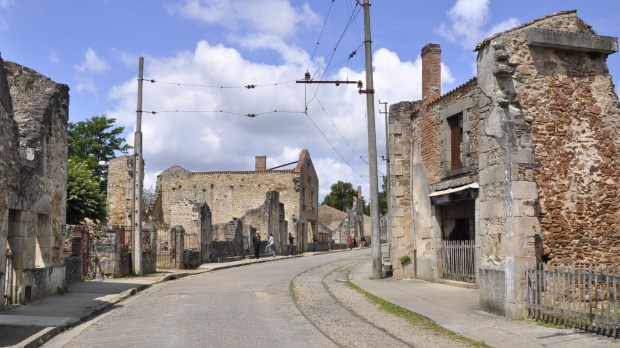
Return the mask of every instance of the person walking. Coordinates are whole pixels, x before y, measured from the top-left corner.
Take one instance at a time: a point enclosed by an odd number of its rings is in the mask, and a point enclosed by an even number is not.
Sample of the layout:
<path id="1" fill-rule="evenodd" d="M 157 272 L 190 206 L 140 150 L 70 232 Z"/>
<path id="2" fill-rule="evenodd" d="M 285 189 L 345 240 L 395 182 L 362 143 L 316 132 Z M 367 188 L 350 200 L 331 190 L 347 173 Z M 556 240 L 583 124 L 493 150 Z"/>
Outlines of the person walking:
<path id="1" fill-rule="evenodd" d="M 351 234 L 349 237 L 348 243 L 349 245 L 349 250 L 352 250 L 353 246 L 353 238 Z"/>
<path id="2" fill-rule="evenodd" d="M 256 231 L 254 236 L 253 239 L 253 243 L 254 249 L 255 259 L 259 259 L 260 243 L 260 232 Z"/>
<path id="3" fill-rule="evenodd" d="M 293 255 L 293 245 L 295 237 L 293 236 L 292 232 L 289 232 L 289 238 L 288 236 L 289 244 L 289 255 Z"/>
<path id="4" fill-rule="evenodd" d="M 269 233 L 269 236 L 267 245 L 265 249 L 265 254 L 267 254 L 269 249 L 270 249 L 273 257 L 277 256 L 276 255 L 275 250 L 275 243 L 274 238 L 272 233 Z"/>
<path id="5" fill-rule="evenodd" d="M 316 236 L 314 236 L 313 239 L 313 252 L 316 252 L 318 243 L 318 240 Z"/>

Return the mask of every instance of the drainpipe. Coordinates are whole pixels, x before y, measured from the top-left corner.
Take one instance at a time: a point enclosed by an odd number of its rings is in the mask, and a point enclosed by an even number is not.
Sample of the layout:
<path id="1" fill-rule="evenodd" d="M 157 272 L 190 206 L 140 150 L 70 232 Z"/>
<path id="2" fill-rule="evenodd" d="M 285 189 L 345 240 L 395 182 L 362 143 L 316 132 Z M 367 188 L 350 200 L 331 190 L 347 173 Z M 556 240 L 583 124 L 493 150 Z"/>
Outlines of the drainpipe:
<path id="1" fill-rule="evenodd" d="M 412 237 L 414 253 L 413 261 L 414 271 L 414 278 L 417 278 L 417 236 L 415 232 L 415 223 L 414 219 L 415 219 L 413 199 L 413 142 L 413 138 L 410 144 L 410 203 L 410 207 L 412 222 Z"/>

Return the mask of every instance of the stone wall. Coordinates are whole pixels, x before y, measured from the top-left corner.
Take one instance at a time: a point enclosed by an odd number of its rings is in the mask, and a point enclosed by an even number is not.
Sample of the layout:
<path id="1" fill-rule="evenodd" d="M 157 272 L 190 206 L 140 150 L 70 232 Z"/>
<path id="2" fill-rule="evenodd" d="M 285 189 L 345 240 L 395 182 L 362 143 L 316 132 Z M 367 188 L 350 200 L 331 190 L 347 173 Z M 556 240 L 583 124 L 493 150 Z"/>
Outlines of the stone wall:
<path id="1" fill-rule="evenodd" d="M 497 213 L 481 220 L 481 234 L 486 231 L 481 242 L 482 267 L 504 270 L 506 287 L 506 314 L 511 317 L 522 315 L 526 285 L 523 274 L 526 267 L 545 260 L 559 263 L 581 261 L 600 263 L 619 263 L 620 241 L 617 228 L 620 167 L 618 156 L 619 113 L 617 97 L 605 62 L 607 55 L 617 50 L 617 39 L 600 37 L 572 11 L 543 18 L 523 27 L 492 38 L 479 48 L 479 78 L 482 91 L 488 97 L 489 113 L 485 116 L 486 148 L 488 155 L 481 157 L 481 184 L 486 188 L 480 200 Z"/>
<path id="2" fill-rule="evenodd" d="M 17 282 L 17 297 L 14 301 L 22 303 L 56 293 L 57 289 L 65 286 L 63 243 L 66 215 L 66 197 L 67 137 L 69 90 L 66 85 L 58 84 L 30 69 L 11 62 L 4 62 L 0 59 L 0 162 L 0 250 L 11 250 Z M 3 294 L 5 277 L 6 252 L 0 252 L 0 298 Z"/>
<path id="3" fill-rule="evenodd" d="M 284 210 L 284 205 L 279 202 L 280 193 L 276 191 L 267 191 L 264 202 L 260 207 L 253 209 L 247 211 L 241 219 L 243 230 L 243 245 L 245 250 L 252 254 L 251 236 L 257 231 L 261 233 L 261 239 L 267 240 L 270 233 L 273 234 L 276 248 L 276 253 L 286 254 L 287 234 L 284 217 L 286 214 Z"/>
<path id="4" fill-rule="evenodd" d="M 106 199 L 108 208 L 108 213 L 107 224 L 113 226 L 131 226 L 130 215 L 129 216 L 133 202 L 132 198 L 133 192 L 132 178 L 133 176 L 133 157 L 129 155 L 111 159 L 108 163 L 108 174 L 107 195 Z"/>
<path id="5" fill-rule="evenodd" d="M 173 219 L 171 207 L 178 202 L 186 201 L 205 204 L 209 207 L 213 224 L 226 223 L 234 219 L 241 219 L 248 211 L 261 206 L 268 191 L 275 191 L 279 193 L 279 202 L 284 205 L 285 212 L 283 226 L 293 232 L 302 246 L 307 247 L 307 244 L 318 231 L 318 178 L 307 150 L 302 150 L 295 170 L 275 170 L 204 172 L 190 172 L 178 166 L 174 166 L 161 173 L 158 177 L 154 204 L 148 212 L 149 220 L 164 228 L 170 225 Z M 281 236 L 274 235 L 281 243 Z"/>
<path id="6" fill-rule="evenodd" d="M 413 136 L 411 125 L 411 115 L 413 111 L 418 109 L 421 103 L 404 101 L 391 105 L 389 110 L 389 124 L 388 129 L 389 135 L 390 171 L 388 206 L 391 218 L 391 234 L 392 262 L 395 267 L 394 277 L 400 280 L 404 275 L 398 269 L 403 269 L 395 264 L 399 258 L 406 254 L 413 255 L 414 242 L 413 227 L 412 199 L 411 188 Z M 419 148 L 414 149 L 419 153 Z M 416 219 L 416 223 L 421 220 Z"/>
<path id="7" fill-rule="evenodd" d="M 620 108 L 606 64 L 606 56 L 617 51 L 617 38 L 599 36 L 571 10 L 550 15 L 490 37 L 478 45 L 478 77 L 438 98 L 416 103 L 402 102 L 390 107 L 390 198 L 394 275 L 398 278 L 398 257 L 415 249 L 418 277 L 439 281 L 442 268 L 442 230 L 464 212 L 475 228 L 477 282 L 479 286 L 483 308 L 512 318 L 524 315 L 525 289 L 525 269 L 541 261 L 560 263 L 579 261 L 612 264 L 619 264 L 620 239 L 617 225 L 620 220 L 620 163 L 618 151 L 620 144 Z M 451 129 L 448 118 L 462 113 L 461 168 L 451 167 Z M 472 195 L 454 199 L 449 189 L 471 189 Z M 455 204 L 461 199 L 469 200 L 466 207 Z"/>

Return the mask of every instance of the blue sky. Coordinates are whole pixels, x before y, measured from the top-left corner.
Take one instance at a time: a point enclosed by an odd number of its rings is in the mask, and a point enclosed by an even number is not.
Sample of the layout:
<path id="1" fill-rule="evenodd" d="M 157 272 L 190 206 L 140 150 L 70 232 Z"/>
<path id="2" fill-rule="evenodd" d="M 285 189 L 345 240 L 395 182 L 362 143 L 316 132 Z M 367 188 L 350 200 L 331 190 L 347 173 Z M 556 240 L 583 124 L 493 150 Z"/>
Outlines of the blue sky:
<path id="1" fill-rule="evenodd" d="M 24 65 L 70 87 L 70 121 L 75 122 L 97 115 L 106 114 L 117 119 L 117 125 L 125 127 L 127 140 L 132 145 L 135 121 L 138 57 L 145 56 L 145 77 L 161 82 L 145 83 L 143 109 L 147 111 L 183 111 L 146 114 L 143 122 L 146 187 L 154 185 L 157 173 L 176 164 L 195 171 L 253 170 L 255 155 L 266 155 L 268 168 L 295 161 L 301 149 L 308 148 L 320 178 L 321 198 L 329 192 L 329 186 L 340 179 L 363 187 L 365 196 L 369 198 L 365 106 L 365 96 L 359 95 L 354 85 L 305 85 L 295 83 L 308 70 L 317 79 L 364 80 L 363 13 L 353 0 L 160 0 L 0 0 L 0 51 L 4 59 Z M 393 103 L 420 99 L 420 49 L 427 43 L 439 43 L 442 48 L 442 91 L 447 92 L 475 76 L 475 45 L 486 36 L 554 12 L 573 9 L 601 35 L 616 36 L 620 35 L 620 2 L 616 0 L 585 1 L 581 0 L 546 1 L 454 0 L 430 1 L 398 0 L 372 0 L 371 15 L 378 154 L 385 154 L 384 124 L 378 101 Z M 607 59 L 612 76 L 620 74 L 620 57 L 616 53 Z M 384 162 L 379 158 L 380 171 L 384 173 Z M 250 89 L 242 87 L 252 84 L 258 87 Z M 251 119 L 245 114 L 259 114 Z"/>

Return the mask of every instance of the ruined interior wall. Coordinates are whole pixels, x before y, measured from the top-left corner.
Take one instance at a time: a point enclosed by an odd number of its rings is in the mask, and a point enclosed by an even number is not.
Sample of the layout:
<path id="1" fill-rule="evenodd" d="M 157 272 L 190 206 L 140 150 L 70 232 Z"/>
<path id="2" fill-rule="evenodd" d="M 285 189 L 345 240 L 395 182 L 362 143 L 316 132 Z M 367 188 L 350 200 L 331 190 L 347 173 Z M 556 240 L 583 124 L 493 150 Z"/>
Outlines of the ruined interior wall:
<path id="1" fill-rule="evenodd" d="M 390 169 L 388 208 L 391 213 L 391 252 L 394 269 L 393 276 L 398 279 L 402 279 L 405 275 L 398 261 L 401 256 L 408 254 L 413 258 L 414 235 L 413 217 L 411 207 L 410 177 L 411 173 L 411 145 L 413 141 L 413 136 L 411 128 L 411 112 L 419 106 L 419 102 L 402 102 L 390 105 L 389 120 L 389 140 L 390 156 L 389 161 Z"/>
<path id="2" fill-rule="evenodd" d="M 286 231 L 281 230 L 283 226 L 281 219 L 281 204 L 279 201 L 279 193 L 276 191 L 268 191 L 265 196 L 264 203 L 259 207 L 247 211 L 241 219 L 243 226 L 243 233 L 244 249 L 252 251 L 251 238 L 253 231 L 257 231 L 261 233 L 261 240 L 268 240 L 269 233 L 273 233 L 277 253 L 281 253 L 286 251 L 285 247 L 287 242 L 286 235 Z"/>
<path id="3" fill-rule="evenodd" d="M 170 207 L 173 203 L 187 199 L 194 202 L 205 202 L 211 210 L 213 224 L 226 223 L 235 218 L 239 219 L 249 210 L 260 206 L 264 203 L 265 195 L 269 190 L 279 191 L 279 201 L 285 204 L 286 214 L 286 220 L 291 224 L 294 217 L 298 217 L 300 209 L 300 196 L 295 181 L 299 180 L 299 175 L 290 171 L 244 172 L 224 172 L 192 173 L 182 168 L 175 166 L 161 173 L 158 182 L 156 199 L 161 200 L 161 215 L 163 219 L 163 224 L 169 225 L 171 217 L 170 212 Z"/>
<path id="4" fill-rule="evenodd" d="M 8 166 L 4 168 L 2 198 L 0 205 L 1 228 L 0 241 L 14 251 L 14 267 L 17 271 L 20 302 L 25 300 L 25 288 L 30 287 L 31 295 L 30 299 L 34 300 L 56 292 L 57 288 L 64 287 L 64 266 L 63 243 L 66 215 L 66 190 L 67 138 L 69 90 L 66 85 L 58 84 L 30 69 L 11 62 L 4 62 L 3 67 L 6 72 L 6 85 L 10 90 L 13 114 L 3 113 L 2 156 Z M 5 260 L 0 261 L 3 270 Z M 37 270 L 47 268 L 44 272 Z M 14 212 L 9 214 L 10 208 Z"/>
<path id="5" fill-rule="evenodd" d="M 535 168 L 522 166 L 518 175 L 533 179 L 538 188 L 541 227 L 544 239 L 543 258 L 554 263 L 590 262 L 604 264 L 620 264 L 620 149 L 620 110 L 618 100 L 606 62 L 607 54 L 559 50 L 541 47 L 530 47 L 525 56 L 511 53 L 511 62 L 518 65 L 514 77 L 522 111 L 531 126 L 535 159 Z M 576 31 L 593 34 L 592 30 L 584 27 L 580 20 L 556 22 L 550 29 Z"/>
<path id="6" fill-rule="evenodd" d="M 544 18 L 529 25 L 493 38 L 478 54 L 478 78 L 482 93 L 479 106 L 488 110 L 483 116 L 480 161 L 480 263 L 480 295 L 483 308 L 514 318 L 524 315 L 526 290 L 525 269 L 534 265 L 538 259 L 537 250 L 541 250 L 541 229 L 550 237 L 559 232 L 558 237 L 568 241 L 555 244 L 580 248 L 596 238 L 582 238 L 585 234 L 569 227 L 582 223 L 608 227 L 612 217 L 601 208 L 610 207 L 589 194 L 594 189 L 598 195 L 617 194 L 617 175 L 614 184 L 594 184 L 597 169 L 590 172 L 591 168 L 605 168 L 606 173 L 618 173 L 617 161 L 607 161 L 614 152 L 604 140 L 603 124 L 609 125 L 616 106 L 609 103 L 613 88 L 602 58 L 595 59 L 588 53 L 569 52 L 565 49 L 543 48 L 528 44 L 528 35 L 536 28 L 554 29 L 562 38 L 569 32 L 593 35 L 593 31 L 572 12 Z M 577 202 L 592 203 L 593 210 L 578 212 Z M 602 219 L 592 216 L 602 214 Z"/>
<path id="7" fill-rule="evenodd" d="M 199 249 L 201 245 L 202 227 L 202 223 L 203 219 L 201 215 L 203 210 L 201 209 L 204 204 L 195 203 L 188 200 L 182 200 L 171 204 L 171 219 L 170 226 L 179 225 L 183 226 L 185 239 L 184 248 L 185 250 L 192 249 Z"/>
<path id="8" fill-rule="evenodd" d="M 301 200 L 300 205 L 299 222 L 306 225 L 300 229 L 306 233 L 302 236 L 297 236 L 297 242 L 302 244 L 299 250 L 308 250 L 308 246 L 312 244 L 313 237 L 318 234 L 318 191 L 319 183 L 317 175 L 309 154 L 307 150 L 302 150 L 300 158 L 300 163 L 294 171 L 299 172 L 300 198 Z M 286 210 L 290 209 L 284 200 Z"/>
<path id="9" fill-rule="evenodd" d="M 107 194 L 106 198 L 108 211 L 108 225 L 115 226 L 131 226 L 129 213 L 133 202 L 132 197 L 133 193 L 132 188 L 133 160 L 132 156 L 122 156 L 120 157 L 111 159 L 108 164 L 108 175 Z"/>

